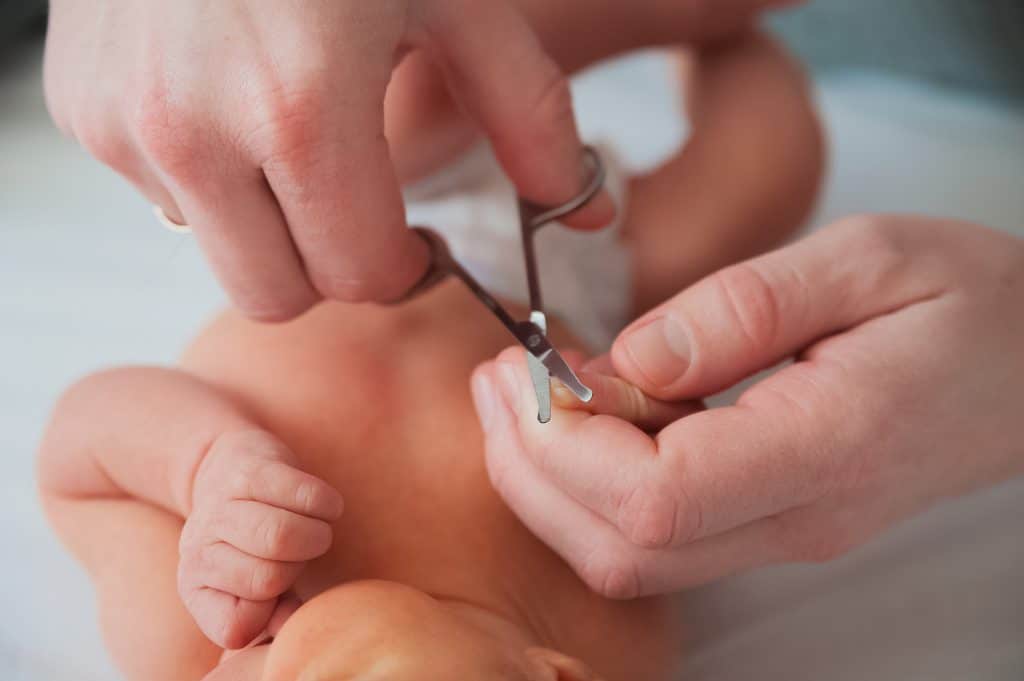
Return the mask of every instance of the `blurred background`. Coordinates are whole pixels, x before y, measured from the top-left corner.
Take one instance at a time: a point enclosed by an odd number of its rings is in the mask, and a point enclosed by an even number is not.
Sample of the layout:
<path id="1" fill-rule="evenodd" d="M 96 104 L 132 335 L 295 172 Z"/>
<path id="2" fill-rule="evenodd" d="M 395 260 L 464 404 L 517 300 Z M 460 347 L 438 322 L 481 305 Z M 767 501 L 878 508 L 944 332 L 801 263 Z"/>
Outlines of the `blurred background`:
<path id="1" fill-rule="evenodd" d="M 42 0 L 0 0 L 0 552 L 0 677 L 8 681 L 106 681 L 117 678 L 103 651 L 88 582 L 50 536 L 35 499 L 32 456 L 49 408 L 63 387 L 84 373 L 111 364 L 171 362 L 198 325 L 224 302 L 191 239 L 158 228 L 147 204 L 129 185 L 57 133 L 47 116 L 40 83 L 45 4 Z M 857 211 L 901 211 L 963 218 L 1024 235 L 1024 1 L 820 1 L 773 18 L 770 24 L 815 71 L 816 94 L 829 136 L 831 162 L 822 199 L 809 228 Z M 827 569 L 787 568 L 727 581 L 693 594 L 694 651 L 689 679 L 932 679 L 941 673 L 972 679 L 1024 679 L 1024 586 L 994 597 L 980 583 L 1024 575 L 1024 536 L 983 530 L 990 515 L 1024 518 L 1024 488 L 1015 484 L 991 492 L 989 505 L 948 504 Z M 644 54 L 585 73 L 575 85 L 583 132 L 589 138 L 615 131 L 628 143 L 631 163 L 638 168 L 655 162 L 681 138 L 674 97 L 664 89 L 666 65 L 657 54 Z M 887 650 L 886 629 L 872 625 L 911 610 L 936 625 L 896 653 L 897 663 L 875 669 L 867 659 L 856 669 L 837 673 L 828 666 L 835 641 L 856 641 L 863 650 Z M 895 564 L 903 571 L 927 561 L 943 563 L 944 593 L 887 590 L 885 577 Z M 971 560 L 970 542 L 988 542 L 984 560 Z M 767 627 L 778 633 L 745 639 L 741 633 Z M 804 598 L 809 591 L 835 593 L 838 600 Z"/>

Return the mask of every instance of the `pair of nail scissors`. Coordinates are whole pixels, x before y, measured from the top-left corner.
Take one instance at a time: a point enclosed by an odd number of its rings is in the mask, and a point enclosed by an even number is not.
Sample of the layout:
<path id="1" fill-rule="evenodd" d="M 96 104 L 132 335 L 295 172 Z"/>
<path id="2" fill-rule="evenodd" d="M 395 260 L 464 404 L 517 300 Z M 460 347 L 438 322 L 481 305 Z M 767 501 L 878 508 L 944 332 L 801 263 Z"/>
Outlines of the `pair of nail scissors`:
<path id="1" fill-rule="evenodd" d="M 500 303 L 451 255 L 443 236 L 425 227 L 412 227 L 430 246 L 431 263 L 426 274 L 402 300 L 406 300 L 433 286 L 448 276 L 456 276 L 498 319 L 527 351 L 527 362 L 538 405 L 538 422 L 547 423 L 551 417 L 550 377 L 557 377 L 580 401 L 589 402 L 593 392 L 583 384 L 547 337 L 547 320 L 543 308 L 538 269 L 535 256 L 534 236 L 541 228 L 582 208 L 599 192 L 604 183 L 605 173 L 600 157 L 594 149 L 587 147 L 584 152 L 592 173 L 589 183 L 579 195 L 559 206 L 544 206 L 519 198 L 518 208 L 529 295 L 530 314 L 528 320 L 516 321 Z"/>

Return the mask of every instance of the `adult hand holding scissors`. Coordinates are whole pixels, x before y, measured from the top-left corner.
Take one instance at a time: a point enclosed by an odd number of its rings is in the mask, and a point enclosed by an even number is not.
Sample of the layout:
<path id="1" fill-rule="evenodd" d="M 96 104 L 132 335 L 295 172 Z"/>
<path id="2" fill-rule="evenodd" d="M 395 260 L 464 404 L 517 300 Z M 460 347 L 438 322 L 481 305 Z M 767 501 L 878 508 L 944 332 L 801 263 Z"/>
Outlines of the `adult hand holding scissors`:
<path id="1" fill-rule="evenodd" d="M 578 193 L 588 178 L 564 72 L 617 52 L 665 42 L 714 40 L 743 28 L 760 10 L 792 0 L 704 0 L 688 3 L 520 0 L 305 0 L 294 2 L 114 0 L 51 2 L 44 80 L 49 108 L 59 127 L 140 189 L 171 222 L 190 225 L 224 287 L 243 313 L 260 320 L 285 320 L 297 315 L 322 298 L 385 301 L 397 299 L 421 277 L 428 263 L 425 244 L 406 230 L 395 167 L 408 158 L 407 137 L 420 138 L 438 160 L 447 159 L 445 134 L 435 134 L 423 122 L 423 109 L 448 110 L 433 88 L 436 67 L 460 106 L 487 136 L 521 196 L 541 205 L 559 205 Z M 603 195 L 567 220 L 571 227 L 597 227 L 612 218 L 612 201 Z M 394 68 L 412 51 L 419 55 L 394 89 L 394 139 L 386 139 L 385 95 Z"/>
<path id="2" fill-rule="evenodd" d="M 496 488 L 527 525 L 565 558 L 595 590 L 616 598 L 677 590 L 739 570 L 772 563 L 828 560 L 841 555 L 888 526 L 940 500 L 1024 474 L 1024 241 L 976 226 L 930 218 L 873 216 L 847 219 L 793 245 L 718 272 L 640 318 L 620 335 L 611 352 L 579 375 L 596 393 L 591 405 L 564 403 L 547 426 L 537 424 L 522 353 L 508 353 L 478 369 L 473 388 L 487 440 L 488 466 Z M 796 361 L 746 390 L 734 406 L 703 410 L 697 402 L 789 357 Z"/>
<path id="3" fill-rule="evenodd" d="M 52 2 L 45 75 L 48 105 L 58 125 L 101 160 L 128 178 L 173 221 L 191 226 L 219 278 L 239 308 L 254 319 L 278 320 L 293 317 L 322 297 L 354 301 L 396 299 L 425 271 L 427 253 L 423 242 L 405 229 L 403 207 L 384 132 L 384 98 L 393 69 L 410 50 L 423 49 L 442 68 L 456 98 L 488 134 L 502 163 L 524 196 L 542 203 L 559 203 L 576 194 L 587 178 L 568 89 L 559 66 L 544 51 L 525 18 L 511 3 L 498 0 L 356 0 L 287 2 L 110 0 L 88 3 L 68 0 Z M 596 226 L 610 219 L 613 209 L 608 197 L 574 217 L 576 226 Z"/>

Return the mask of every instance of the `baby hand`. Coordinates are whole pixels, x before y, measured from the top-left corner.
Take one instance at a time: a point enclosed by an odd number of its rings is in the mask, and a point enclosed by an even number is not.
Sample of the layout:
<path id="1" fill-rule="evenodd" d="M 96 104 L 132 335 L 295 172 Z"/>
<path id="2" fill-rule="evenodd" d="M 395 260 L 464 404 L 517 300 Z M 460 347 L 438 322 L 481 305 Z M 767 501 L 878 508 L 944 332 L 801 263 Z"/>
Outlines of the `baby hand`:
<path id="1" fill-rule="evenodd" d="M 332 544 L 331 522 L 340 516 L 344 504 L 339 493 L 322 480 L 297 469 L 295 456 L 271 434 L 257 430 L 227 433 L 216 440 L 197 471 L 193 485 L 192 508 L 183 529 L 179 546 L 178 591 L 186 606 L 207 638 L 227 649 L 242 648 L 266 630 L 272 619 L 279 623 L 297 608 L 297 600 L 286 595 L 307 562 L 324 554 Z"/>

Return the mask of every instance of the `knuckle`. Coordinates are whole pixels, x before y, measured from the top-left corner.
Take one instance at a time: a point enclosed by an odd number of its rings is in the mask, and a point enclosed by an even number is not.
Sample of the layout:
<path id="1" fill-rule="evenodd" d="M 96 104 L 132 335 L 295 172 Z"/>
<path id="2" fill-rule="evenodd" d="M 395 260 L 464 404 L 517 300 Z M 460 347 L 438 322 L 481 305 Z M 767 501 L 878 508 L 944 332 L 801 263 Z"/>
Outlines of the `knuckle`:
<path id="1" fill-rule="evenodd" d="M 198 185 L 204 181 L 203 163 L 199 153 L 203 146 L 203 131 L 194 114 L 188 107 L 172 102 L 167 92 L 160 89 L 153 89 L 143 94 L 136 108 L 134 123 L 140 148 L 151 162 L 179 182 L 186 186 Z"/>
<path id="2" fill-rule="evenodd" d="M 318 492 L 317 484 L 310 480 L 302 480 L 296 486 L 294 492 L 294 496 L 296 508 L 299 508 L 308 513 L 317 506 Z"/>
<path id="3" fill-rule="evenodd" d="M 343 273 L 314 271 L 311 276 L 315 288 L 321 295 L 334 300 L 350 303 L 356 303 L 376 300 L 380 293 L 382 283 L 366 275 L 360 276 L 356 273 Z"/>
<path id="4" fill-rule="evenodd" d="M 215 572 L 219 569 L 220 565 L 213 554 L 215 553 L 214 544 L 206 544 L 192 548 L 190 561 L 191 570 L 195 576 L 202 578 L 208 578 L 211 572 Z"/>
<path id="5" fill-rule="evenodd" d="M 252 460 L 242 459 L 223 474 L 224 483 L 220 494 L 229 498 L 244 499 L 251 498 L 255 490 L 254 486 L 258 468 Z"/>
<path id="6" fill-rule="evenodd" d="M 781 306 L 776 290 L 763 270 L 751 262 L 744 262 L 729 267 L 711 276 L 709 281 L 717 290 L 718 296 L 725 312 L 750 345 L 755 348 L 770 347 L 776 340 L 779 326 Z"/>
<path id="7" fill-rule="evenodd" d="M 635 422 L 644 420 L 650 416 L 651 406 L 650 401 L 640 388 L 632 383 L 616 382 L 617 392 L 621 400 L 621 407 L 626 420 Z"/>
<path id="8" fill-rule="evenodd" d="M 583 562 L 579 570 L 580 577 L 591 590 L 604 597 L 619 600 L 624 600 L 639 597 L 642 593 L 638 564 L 624 549 L 613 546 L 602 546 L 594 550 Z"/>
<path id="9" fill-rule="evenodd" d="M 525 119 L 540 138 L 537 142 L 543 144 L 555 143 L 559 133 L 572 123 L 574 118 L 573 109 L 573 100 L 569 81 L 565 74 L 553 64 L 550 64 L 550 72 L 528 110 L 529 118 Z"/>
<path id="10" fill-rule="evenodd" d="M 269 600 L 278 596 L 288 588 L 287 577 L 281 567 L 273 563 L 260 561 L 251 571 L 249 577 L 249 596 L 251 600 L 262 601 Z"/>
<path id="11" fill-rule="evenodd" d="M 267 514 L 260 523 L 258 531 L 261 543 L 268 556 L 276 556 L 282 554 L 287 548 L 287 533 L 284 522 L 275 514 Z"/>
<path id="12" fill-rule="evenodd" d="M 618 524 L 620 529 L 631 542 L 639 546 L 649 548 L 663 548 L 676 541 L 680 506 L 675 496 L 663 487 L 655 485 L 643 485 L 633 489 L 623 497 L 618 513 Z"/>
<path id="13" fill-rule="evenodd" d="M 177 575 L 180 594 L 193 590 L 196 586 L 205 584 L 211 573 L 216 567 L 208 554 L 208 546 L 192 546 L 180 554 Z"/>
<path id="14" fill-rule="evenodd" d="M 106 121 L 91 118 L 87 120 L 76 121 L 74 128 L 74 136 L 85 149 L 99 161 L 123 174 L 127 173 L 130 169 L 132 157 L 131 147 L 120 132 L 113 125 Z"/>
<path id="15" fill-rule="evenodd" d="M 253 129 L 249 132 L 244 143 L 265 159 L 266 163 L 287 176 L 304 172 L 322 156 L 318 151 L 318 141 L 322 139 L 326 124 L 327 97 L 319 85 L 298 84 L 289 89 L 273 88 L 261 93 L 259 111 Z"/>

